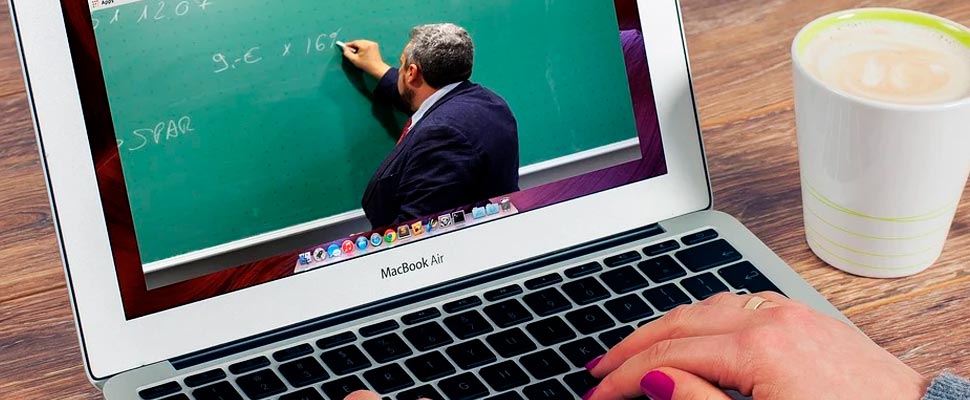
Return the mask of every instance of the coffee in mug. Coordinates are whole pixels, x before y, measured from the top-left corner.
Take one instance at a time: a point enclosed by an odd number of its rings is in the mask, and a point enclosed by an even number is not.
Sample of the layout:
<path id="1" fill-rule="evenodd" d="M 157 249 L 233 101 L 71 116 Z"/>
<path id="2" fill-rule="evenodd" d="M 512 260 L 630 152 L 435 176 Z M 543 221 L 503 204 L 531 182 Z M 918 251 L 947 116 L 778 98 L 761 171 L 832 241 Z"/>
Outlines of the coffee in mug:
<path id="1" fill-rule="evenodd" d="M 828 85 L 852 95 L 879 101 L 901 104 L 938 104 L 970 97 L 970 49 L 952 37 L 936 29 L 914 24 L 889 20 L 865 20 L 834 25 L 820 32 L 816 38 L 805 47 L 801 56 L 802 63 L 811 74 Z"/>

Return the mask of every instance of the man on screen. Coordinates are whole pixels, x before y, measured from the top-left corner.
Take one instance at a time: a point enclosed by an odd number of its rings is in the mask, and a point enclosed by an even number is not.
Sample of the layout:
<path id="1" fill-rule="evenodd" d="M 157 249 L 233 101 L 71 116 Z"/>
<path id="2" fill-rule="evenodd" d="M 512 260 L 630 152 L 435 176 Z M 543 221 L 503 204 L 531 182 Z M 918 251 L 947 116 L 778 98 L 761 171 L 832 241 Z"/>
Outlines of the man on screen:
<path id="1" fill-rule="evenodd" d="M 404 128 L 396 146 L 373 175 L 364 193 L 362 205 L 368 219 L 374 227 L 386 226 L 438 213 L 493 197 L 518 191 L 519 160 L 517 123 L 507 103 L 494 92 L 468 81 L 472 74 L 474 47 L 467 30 L 453 24 L 432 24 L 413 28 L 408 42 L 400 58 L 400 68 L 392 68 L 382 59 L 377 42 L 358 40 L 346 43 L 343 52 L 346 59 L 366 73 L 379 80 L 374 96 L 374 101 L 393 105 L 411 116 Z"/>

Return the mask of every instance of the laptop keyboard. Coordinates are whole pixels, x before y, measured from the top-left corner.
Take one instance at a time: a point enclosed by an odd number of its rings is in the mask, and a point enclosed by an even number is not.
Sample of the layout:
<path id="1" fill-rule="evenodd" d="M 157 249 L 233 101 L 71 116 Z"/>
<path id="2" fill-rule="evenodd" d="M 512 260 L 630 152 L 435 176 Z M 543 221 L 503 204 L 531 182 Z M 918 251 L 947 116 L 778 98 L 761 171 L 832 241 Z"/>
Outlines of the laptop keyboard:
<path id="1" fill-rule="evenodd" d="M 373 390 L 391 400 L 440 399 L 521 399 L 540 400 L 578 398 L 598 382 L 583 369 L 586 362 L 605 352 L 639 327 L 680 305 L 699 301 L 721 292 L 781 291 L 712 228 L 637 249 L 632 249 L 598 260 L 550 273 L 391 319 L 293 346 L 141 390 L 138 395 L 145 400 L 237 400 L 248 399 L 309 400 L 342 400 L 347 394 L 362 389 Z"/>

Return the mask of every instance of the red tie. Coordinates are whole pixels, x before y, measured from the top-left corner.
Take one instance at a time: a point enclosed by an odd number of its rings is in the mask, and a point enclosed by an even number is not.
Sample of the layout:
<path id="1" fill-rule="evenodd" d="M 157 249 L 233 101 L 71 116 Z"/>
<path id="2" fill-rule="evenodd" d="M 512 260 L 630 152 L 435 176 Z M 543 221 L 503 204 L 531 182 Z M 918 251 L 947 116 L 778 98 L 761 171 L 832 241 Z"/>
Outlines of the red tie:
<path id="1" fill-rule="evenodd" d="M 409 118 L 404 127 L 402 133 L 399 138 L 398 143 L 399 145 L 403 140 L 404 138 L 408 133 L 412 125 L 412 120 L 413 119 Z"/>

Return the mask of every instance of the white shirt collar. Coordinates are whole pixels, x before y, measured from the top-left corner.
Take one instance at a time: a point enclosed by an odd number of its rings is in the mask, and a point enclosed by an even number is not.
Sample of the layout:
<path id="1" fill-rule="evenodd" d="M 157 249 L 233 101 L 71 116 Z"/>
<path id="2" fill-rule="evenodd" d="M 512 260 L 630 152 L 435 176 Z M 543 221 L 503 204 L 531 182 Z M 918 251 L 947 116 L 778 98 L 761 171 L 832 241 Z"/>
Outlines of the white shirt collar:
<path id="1" fill-rule="evenodd" d="M 457 83 L 450 84 L 443 87 L 438 90 L 426 99 L 419 108 L 411 117 L 411 127 L 415 126 L 421 120 L 431 107 L 462 83 L 463 82 L 455 82 Z"/>

